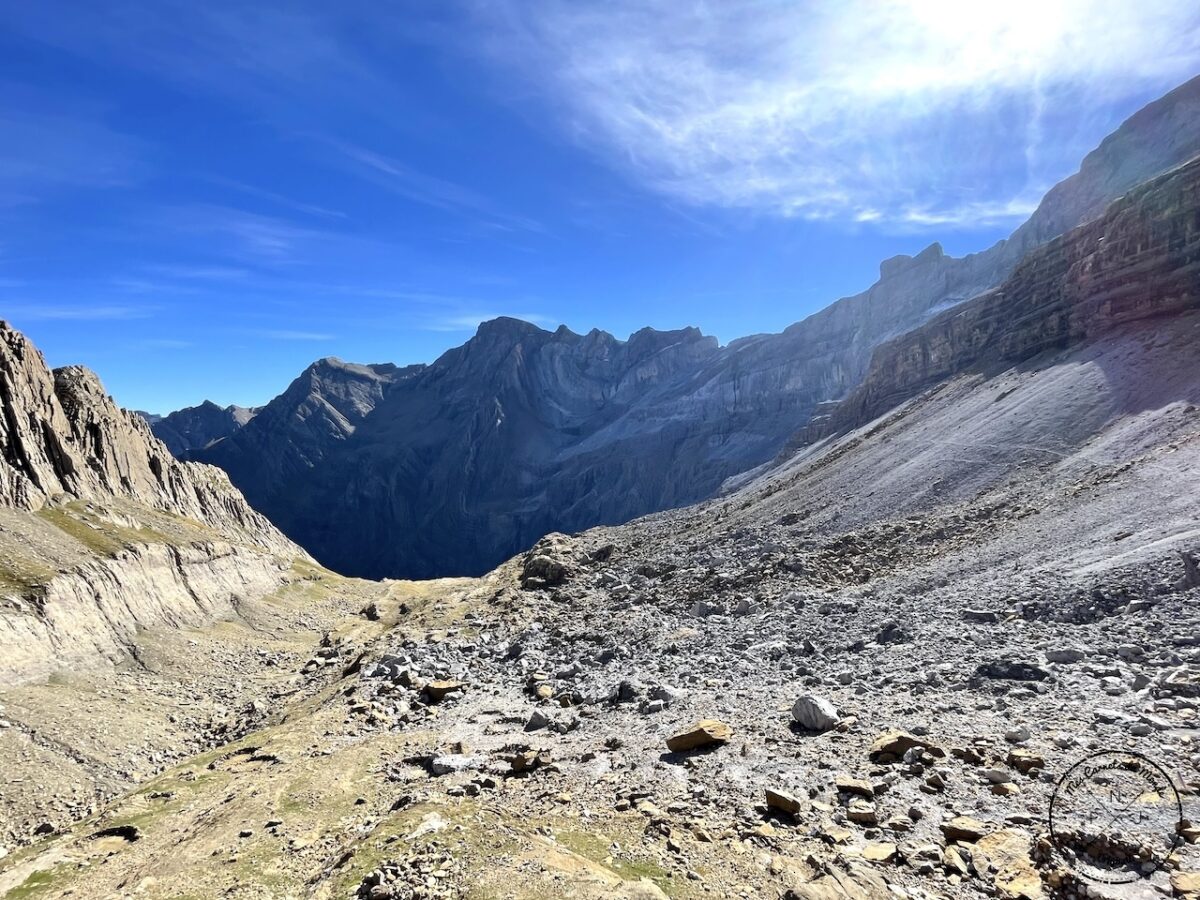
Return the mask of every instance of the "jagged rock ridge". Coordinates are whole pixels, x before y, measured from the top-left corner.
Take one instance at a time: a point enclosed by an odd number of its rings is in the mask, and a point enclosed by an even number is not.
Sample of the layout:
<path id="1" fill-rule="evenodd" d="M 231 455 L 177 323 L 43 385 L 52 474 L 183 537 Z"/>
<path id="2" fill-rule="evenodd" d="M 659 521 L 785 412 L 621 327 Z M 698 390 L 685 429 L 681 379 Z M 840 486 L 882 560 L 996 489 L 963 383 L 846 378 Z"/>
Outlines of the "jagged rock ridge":
<path id="1" fill-rule="evenodd" d="M 236 432 L 257 414 L 257 409 L 233 405 L 222 407 L 210 401 L 205 401 L 198 406 L 181 409 L 164 416 L 139 411 L 138 414 L 150 424 L 153 432 L 168 448 L 176 458 L 184 459 L 194 450 L 201 449 Z"/>
<path id="2" fill-rule="evenodd" d="M 688 502 L 740 469 L 747 444 L 774 445 L 773 425 L 755 432 L 757 422 L 772 422 L 781 400 L 773 392 L 696 392 L 695 374 L 720 351 L 715 340 L 689 328 L 674 333 L 643 330 L 624 342 L 598 330 L 582 336 L 563 328 L 552 333 L 510 318 L 483 324 L 475 338 L 429 365 L 384 380 L 369 372 L 319 364 L 322 391 L 359 400 L 348 415 L 312 397 L 313 368 L 240 432 L 200 456 L 227 469 L 255 504 L 294 537 L 318 549 L 324 562 L 356 574 L 431 575 L 475 570 L 517 551 L 563 521 L 577 527 Z M 698 423 L 708 418 L 728 424 L 724 438 Z M 307 419 L 291 413 L 299 407 L 318 411 Z M 271 423 L 286 422 L 285 431 L 272 430 Z"/>
<path id="3" fill-rule="evenodd" d="M 249 541 L 271 549 L 294 548 L 262 515 L 252 510 L 219 469 L 176 461 L 139 416 L 115 406 L 95 374 L 79 365 L 50 371 L 39 351 L 20 333 L 0 321 L 0 401 L 4 404 L 0 425 L 0 506 L 34 511 L 60 496 L 81 500 L 119 497 L 192 519 L 218 529 L 233 529 Z"/>

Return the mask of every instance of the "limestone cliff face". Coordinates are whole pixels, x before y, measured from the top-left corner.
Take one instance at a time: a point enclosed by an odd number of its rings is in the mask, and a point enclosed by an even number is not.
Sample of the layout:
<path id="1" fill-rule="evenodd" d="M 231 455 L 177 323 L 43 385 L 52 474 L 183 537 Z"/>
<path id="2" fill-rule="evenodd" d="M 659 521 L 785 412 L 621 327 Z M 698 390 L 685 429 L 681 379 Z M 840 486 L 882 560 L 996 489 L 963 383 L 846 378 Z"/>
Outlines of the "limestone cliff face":
<path id="1" fill-rule="evenodd" d="M 897 256 L 881 264 L 880 279 L 865 292 L 841 300 L 776 335 L 753 338 L 730 344 L 731 364 L 746 370 L 785 372 L 789 389 L 805 393 L 813 403 L 841 399 L 864 378 L 875 346 L 916 327 L 934 315 L 1001 283 L 1029 252 L 1069 230 L 1102 214 L 1109 203 L 1139 184 L 1184 163 L 1200 153 L 1200 79 L 1196 77 L 1135 113 L 1083 160 L 1079 171 L 1050 189 L 1031 217 L 1008 238 L 984 251 L 961 258 L 947 257 L 936 242 L 915 257 Z"/>
<path id="2" fill-rule="evenodd" d="M 114 659 L 129 649 L 139 629 L 196 624 L 233 615 L 237 601 L 270 593 L 292 578 L 291 564 L 308 556 L 248 505 L 221 469 L 176 461 L 140 416 L 117 408 L 93 373 L 76 366 L 50 371 L 40 353 L 23 335 L 0 322 L 0 683 L 40 677 L 62 667 L 79 668 Z"/>
<path id="3" fill-rule="evenodd" d="M 1149 178 L 1185 163 L 1200 152 L 1200 79 L 1199 75 L 1141 109 L 1085 157 L 1078 172 L 1053 187 L 1033 215 L 1003 244 L 1005 252 L 1015 264 L 1031 250 L 1072 228 L 1103 213 L 1110 202 Z"/>
<path id="4" fill-rule="evenodd" d="M 0 685 L 41 678 L 60 670 L 84 670 L 125 657 L 141 629 L 157 627 L 195 627 L 235 616 L 238 600 L 268 595 L 290 579 L 286 561 L 225 542 L 216 541 L 177 546 L 161 543 L 132 545 L 111 558 L 97 558 L 54 576 L 27 597 L 0 601 Z"/>
<path id="5" fill-rule="evenodd" d="M 1200 162 L 1200 157 L 1121 196 L 1099 217 L 1032 251 L 1002 286 L 935 318 L 923 326 L 878 348 L 865 381 L 822 424 L 803 436 L 806 441 L 865 423 L 895 405 L 951 377 L 972 370 L 1023 362 L 1045 352 L 1080 345 L 1138 320 L 1176 315 L 1200 306 Z"/>

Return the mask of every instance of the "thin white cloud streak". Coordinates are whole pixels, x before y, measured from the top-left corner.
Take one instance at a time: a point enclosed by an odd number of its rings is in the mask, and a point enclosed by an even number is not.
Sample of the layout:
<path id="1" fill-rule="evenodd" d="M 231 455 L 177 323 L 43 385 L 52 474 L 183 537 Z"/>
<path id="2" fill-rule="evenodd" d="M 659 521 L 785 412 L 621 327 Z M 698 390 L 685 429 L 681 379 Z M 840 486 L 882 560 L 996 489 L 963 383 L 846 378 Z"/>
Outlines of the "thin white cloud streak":
<path id="1" fill-rule="evenodd" d="M 294 211 L 317 217 L 336 219 L 348 219 L 347 213 L 303 201 L 236 180 L 214 175 L 204 176 L 206 181 L 213 183 Z"/>
<path id="2" fill-rule="evenodd" d="M 74 321 L 125 320 L 148 318 L 154 315 L 156 308 L 143 306 L 115 305 L 55 305 L 47 303 L 3 304 L 0 308 L 0 318 L 11 318 L 23 320 Z"/>
<path id="3" fill-rule="evenodd" d="M 170 228 L 180 232 L 204 234 L 224 247 L 224 253 L 238 259 L 252 263 L 271 264 L 291 263 L 297 258 L 302 247 L 310 247 L 322 239 L 330 239 L 329 232 L 297 225 L 287 220 L 217 204 L 199 203 L 166 209 L 153 221 L 156 226 Z M 240 266 L 221 266 L 233 270 Z"/>
<path id="4" fill-rule="evenodd" d="M 557 323 L 549 316 L 533 313 L 518 313 L 508 314 L 490 313 L 472 313 L 451 315 L 432 320 L 424 324 L 424 330 L 440 332 L 468 332 L 473 331 L 484 322 L 503 317 L 518 319 L 545 328 Z"/>
<path id="5" fill-rule="evenodd" d="M 371 177 L 373 181 L 407 200 L 447 212 L 468 217 L 502 230 L 541 233 L 545 231 L 541 223 L 531 218 L 508 213 L 498 208 L 492 201 L 467 187 L 418 171 L 398 160 L 363 147 L 336 140 L 324 139 L 327 143 L 352 162 L 359 173 Z"/>
<path id="6" fill-rule="evenodd" d="M 262 337 L 274 340 L 308 342 L 321 342 L 335 340 L 337 336 L 331 333 L 284 329 L 286 330 L 264 330 L 257 333 Z"/>
<path id="7" fill-rule="evenodd" d="M 240 267 L 213 265 L 153 264 L 145 267 L 147 271 L 153 274 L 169 278 L 185 281 L 238 281 L 246 278 L 251 274 L 249 270 Z"/>
<path id="8" fill-rule="evenodd" d="M 1077 165 L 1087 125 L 1124 97 L 1167 88 L 1200 71 L 1200 7 L 1190 0 L 1008 0 L 1004 3 L 972 3 L 959 0 L 845 0 L 835 3 L 724 0 L 719 3 L 631 0 L 594 4 L 568 0 L 478 0 L 475 13 L 491 33 L 490 53 L 553 96 L 569 135 L 652 189 L 693 204 L 760 209 L 788 216 L 911 224 L 977 221 L 979 211 L 996 220 L 1018 220 L 1034 197 Z M 1065 130 L 1050 136 L 1045 116 L 1052 101 Z"/>

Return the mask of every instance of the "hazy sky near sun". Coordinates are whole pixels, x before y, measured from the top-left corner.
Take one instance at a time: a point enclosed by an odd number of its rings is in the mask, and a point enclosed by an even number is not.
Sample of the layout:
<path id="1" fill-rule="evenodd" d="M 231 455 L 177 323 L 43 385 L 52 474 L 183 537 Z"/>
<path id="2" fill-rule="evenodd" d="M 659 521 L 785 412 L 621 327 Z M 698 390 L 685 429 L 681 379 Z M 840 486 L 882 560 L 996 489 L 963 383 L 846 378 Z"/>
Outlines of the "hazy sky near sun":
<path id="1" fill-rule="evenodd" d="M 96 369 L 122 404 L 162 412 L 202 400 L 262 404 L 313 359 L 330 354 L 357 361 L 426 362 L 469 337 L 481 319 L 512 314 L 548 326 L 601 327 L 623 337 L 637 328 L 695 325 L 723 340 L 780 328 L 875 280 L 880 259 L 940 240 L 952 254 L 982 249 L 1005 235 L 1125 116 L 1200 71 L 1200 6 L 1191 0 L 851 0 L 800 2 L 777 0 L 431 0 L 259 3 L 136 0 L 108 3 L 9 0 L 0 41 L 0 315 L 29 333 L 56 366 L 79 361 Z"/>

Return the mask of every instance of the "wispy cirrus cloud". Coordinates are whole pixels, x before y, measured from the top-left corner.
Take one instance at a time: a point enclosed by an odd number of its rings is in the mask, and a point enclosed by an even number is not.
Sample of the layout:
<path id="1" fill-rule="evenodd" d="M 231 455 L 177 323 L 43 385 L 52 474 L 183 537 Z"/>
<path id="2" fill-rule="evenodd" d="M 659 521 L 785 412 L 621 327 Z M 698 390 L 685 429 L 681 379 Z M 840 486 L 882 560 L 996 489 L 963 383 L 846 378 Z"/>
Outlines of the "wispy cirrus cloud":
<path id="1" fill-rule="evenodd" d="M 242 267 L 219 265 L 198 265 L 161 263 L 148 265 L 144 269 L 149 273 L 165 278 L 176 279 L 182 281 L 218 282 L 242 280 L 251 274 L 249 270 Z"/>
<path id="2" fill-rule="evenodd" d="M 298 224 L 286 218 L 261 214 L 230 206 L 213 203 L 198 203 L 164 210 L 155 217 L 154 224 L 180 232 L 204 235 L 213 253 L 224 259 L 231 258 L 251 264 L 278 264 L 292 262 L 302 248 L 309 247 L 326 236 L 326 232 Z M 242 266 L 225 264 L 219 267 L 230 271 L 237 270 Z"/>
<path id="3" fill-rule="evenodd" d="M 5 303 L 0 306 L 0 317 L 9 317 L 24 321 L 92 321 L 142 319 L 152 317 L 156 312 L 158 307 L 148 306 L 99 304 L 56 304 L 48 302 L 27 303 Z"/>
<path id="4" fill-rule="evenodd" d="M 53 192 L 63 190 L 124 188 L 145 176 L 144 148 L 141 142 L 109 126 L 99 111 L 92 109 L 76 109 L 68 113 L 52 113 L 22 107 L 44 105 L 42 98 L 23 90 L 11 89 L 12 98 L 0 114 L 0 206 L 21 206 L 42 201 Z M 0 85 L 7 95 L 11 86 Z"/>
<path id="5" fill-rule="evenodd" d="M 333 219 L 345 219 L 349 217 L 342 211 L 328 208 L 233 179 L 215 175 L 205 176 L 206 181 L 296 212 L 312 216 Z"/>
<path id="6" fill-rule="evenodd" d="M 965 3 L 960 0 L 846 0 L 836 3 L 725 0 L 719 3 L 681 3 L 676 0 L 622 0 L 601 4 L 564 0 L 479 0 L 475 13 L 491 35 L 490 54 L 557 102 L 559 121 L 570 136 L 649 188 L 691 204 L 753 209 L 806 218 L 922 225 L 1019 220 L 1051 183 L 1066 175 L 1115 122 L 1099 120 L 1123 97 L 1144 99 L 1200 71 L 1200 7 L 1186 0 L 1008 0 L 1004 3 Z"/>
<path id="7" fill-rule="evenodd" d="M 271 340 L 307 342 L 322 342 L 336 340 L 336 335 L 330 333 L 313 331 L 281 329 L 269 329 L 256 332 L 257 335 Z"/>
<path id="8" fill-rule="evenodd" d="M 388 190 L 410 201 L 444 211 L 467 216 L 501 230 L 524 231 L 539 233 L 545 232 L 544 226 L 535 219 L 510 213 L 500 208 L 488 198 L 465 186 L 421 172 L 390 156 L 359 146 L 336 140 L 325 140 L 353 164 L 357 170 Z"/>
<path id="9" fill-rule="evenodd" d="M 337 26 L 340 20 L 319 4 L 247 4 L 223 0 L 201 4 L 180 0 L 163 0 L 84 6 L 64 0 L 47 0 L 36 5 L 13 6 L 5 23 L 11 31 L 66 50 L 162 77 L 193 90 L 198 89 L 256 107 L 270 108 L 283 98 L 335 95 L 345 103 L 371 95 L 373 100 L 396 98 L 396 89 L 365 63 L 362 53 L 346 40 L 346 30 Z"/>
<path id="10" fill-rule="evenodd" d="M 502 317 L 519 319 L 544 328 L 557 325 L 557 321 L 551 317 L 536 313 L 517 313 L 474 312 L 448 315 L 428 320 L 421 327 L 425 330 L 443 332 L 473 332 L 481 323 Z"/>

